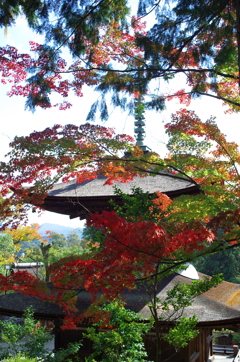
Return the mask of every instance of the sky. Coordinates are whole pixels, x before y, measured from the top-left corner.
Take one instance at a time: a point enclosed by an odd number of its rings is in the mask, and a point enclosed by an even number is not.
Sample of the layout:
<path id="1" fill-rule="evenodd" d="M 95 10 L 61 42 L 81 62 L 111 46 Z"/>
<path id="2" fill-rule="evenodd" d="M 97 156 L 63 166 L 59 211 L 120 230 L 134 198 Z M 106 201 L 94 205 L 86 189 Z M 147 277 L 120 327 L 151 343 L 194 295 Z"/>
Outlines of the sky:
<path id="1" fill-rule="evenodd" d="M 98 95 L 93 89 L 87 88 L 84 89 L 84 96 L 80 98 L 72 97 L 71 102 L 73 105 L 69 110 L 61 111 L 55 108 L 45 110 L 41 109 L 37 109 L 34 113 L 24 110 L 25 104 L 25 98 L 14 96 L 10 98 L 6 93 L 10 89 L 8 85 L 0 85 L 0 160 L 4 160 L 4 155 L 9 151 L 9 143 L 16 136 L 25 136 L 34 131 L 40 131 L 55 124 L 73 124 L 78 125 L 86 123 L 86 117 L 89 111 L 91 105 Z M 221 101 L 207 97 L 203 97 L 192 102 L 188 109 L 195 110 L 196 114 L 203 120 L 207 120 L 211 116 L 216 116 L 216 121 L 221 131 L 227 135 L 229 141 L 234 141 L 240 145 L 239 133 L 240 135 L 240 115 L 236 114 L 225 114 Z M 166 152 L 165 145 L 167 141 L 167 137 L 164 131 L 164 124 L 169 121 L 172 113 L 181 108 L 185 107 L 177 102 L 172 101 L 167 103 L 167 109 L 160 113 L 147 111 L 145 114 L 146 122 L 146 133 L 145 144 L 154 151 L 163 156 Z M 14 46 L 21 52 L 29 52 L 29 46 L 28 41 L 33 40 L 41 43 L 41 37 L 31 32 L 22 18 L 17 20 L 15 27 L 9 28 L 7 34 L 4 33 L 4 29 L 0 29 L 0 46 L 4 46 L 8 44 Z M 116 109 L 111 114 L 109 120 L 105 123 L 99 122 L 99 124 L 109 127 L 114 127 L 117 133 L 121 133 L 134 135 L 134 118 Z M 49 212 L 44 212 L 42 216 L 38 218 L 37 214 L 29 214 L 29 223 L 53 223 L 74 227 L 82 227 L 84 222 L 77 219 L 70 220 L 69 217 Z M 183 88 L 184 84 L 179 85 L 184 80 L 180 77 L 174 81 L 179 88 Z M 95 124 L 98 123 L 96 119 Z"/>

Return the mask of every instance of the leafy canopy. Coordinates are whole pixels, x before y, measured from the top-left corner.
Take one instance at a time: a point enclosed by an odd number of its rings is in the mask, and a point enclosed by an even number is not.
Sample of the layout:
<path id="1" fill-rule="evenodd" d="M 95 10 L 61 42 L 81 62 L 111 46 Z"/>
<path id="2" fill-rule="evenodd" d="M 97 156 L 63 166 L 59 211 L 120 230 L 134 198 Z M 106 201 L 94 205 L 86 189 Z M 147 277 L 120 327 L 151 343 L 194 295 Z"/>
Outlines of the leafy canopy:
<path id="1" fill-rule="evenodd" d="M 21 95 L 27 98 L 26 107 L 33 110 L 37 107 L 49 108 L 53 105 L 51 94 L 59 93 L 63 101 L 54 105 L 64 110 L 71 106 L 68 97 L 70 90 L 80 97 L 84 94 L 84 85 L 93 87 L 100 93 L 100 97 L 92 106 L 89 113 L 89 119 L 94 119 L 97 111 L 102 120 L 108 119 L 109 93 L 113 107 L 129 108 L 130 113 L 134 113 L 134 96 L 145 95 L 146 108 L 162 110 L 167 100 L 177 98 L 181 103 L 189 104 L 192 98 L 203 96 L 213 97 L 223 101 L 231 110 L 238 111 L 240 106 L 239 95 L 239 43 L 239 7 L 238 2 L 223 0 L 217 2 L 187 0 L 165 1 L 140 0 L 138 8 L 132 6 L 132 1 L 120 0 L 77 1 L 51 0 L 46 2 L 34 1 L 34 7 L 31 0 L 12 2 L 5 0 L 0 4 L 0 26 L 12 26 L 19 14 L 24 14 L 30 27 L 35 31 L 46 36 L 43 45 L 30 41 L 32 54 L 19 54 L 16 48 L 10 45 L 0 48 L 2 82 L 15 82 L 9 95 Z M 180 74 L 181 76 L 179 84 L 187 84 L 184 88 L 179 86 L 173 91 L 166 84 Z M 60 55 L 63 49 L 67 50 L 71 55 Z M 164 86 L 158 87 L 159 79 Z"/>

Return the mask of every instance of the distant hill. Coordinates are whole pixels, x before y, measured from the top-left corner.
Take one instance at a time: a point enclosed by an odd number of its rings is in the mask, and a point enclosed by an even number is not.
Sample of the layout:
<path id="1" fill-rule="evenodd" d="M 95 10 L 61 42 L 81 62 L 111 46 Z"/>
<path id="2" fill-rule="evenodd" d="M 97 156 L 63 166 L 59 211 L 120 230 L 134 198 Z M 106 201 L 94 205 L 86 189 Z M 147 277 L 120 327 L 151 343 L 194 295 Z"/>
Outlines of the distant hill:
<path id="1" fill-rule="evenodd" d="M 65 235 L 66 237 L 70 230 L 71 232 L 72 230 L 77 231 L 80 236 L 82 235 L 82 229 L 80 228 L 76 228 L 68 227 L 56 224 L 49 223 L 45 223 L 41 225 L 39 231 L 40 234 L 44 235 L 46 231 L 52 231 Z"/>

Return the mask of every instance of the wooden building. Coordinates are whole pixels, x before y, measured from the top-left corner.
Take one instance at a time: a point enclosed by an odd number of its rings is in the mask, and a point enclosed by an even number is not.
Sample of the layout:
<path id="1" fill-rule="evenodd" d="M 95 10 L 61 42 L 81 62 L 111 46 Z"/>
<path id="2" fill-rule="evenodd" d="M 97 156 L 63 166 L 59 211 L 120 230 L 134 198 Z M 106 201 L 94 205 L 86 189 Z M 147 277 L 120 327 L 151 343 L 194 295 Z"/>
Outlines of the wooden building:
<path id="1" fill-rule="evenodd" d="M 44 268 L 44 264 L 41 262 L 30 262 L 26 263 L 22 262 L 21 263 L 17 262 L 13 262 L 12 264 L 5 265 L 6 275 L 8 275 L 12 273 L 16 273 L 18 271 L 26 271 L 31 274 L 35 276 L 37 279 L 39 276 L 39 274 L 40 270 Z"/>
<path id="2" fill-rule="evenodd" d="M 121 204 L 120 198 L 114 194 L 114 186 L 118 187 L 125 193 L 131 194 L 133 187 L 138 187 L 152 194 L 157 191 L 163 192 L 172 198 L 185 194 L 196 194 L 200 192 L 198 185 L 187 179 L 175 177 L 171 174 L 164 173 L 156 176 L 137 177 L 132 181 L 125 183 L 114 182 L 114 185 L 105 185 L 106 178 L 102 176 L 80 184 L 75 181 L 57 184 L 50 190 L 41 207 L 45 210 L 67 215 L 71 218 L 85 219 L 89 214 L 112 209 L 108 202 L 112 199 Z M 167 362 L 207 362 L 212 360 L 212 329 L 228 328 L 234 330 L 238 330 L 240 323 L 240 285 L 232 283 L 225 282 L 196 298 L 191 307 L 186 308 L 184 312 L 187 317 L 195 314 L 198 318 L 197 327 L 200 333 L 184 348 L 178 351 L 174 351 L 174 357 Z M 27 306 L 32 305 L 35 310 L 35 318 L 40 319 L 48 319 L 55 322 L 55 349 L 66 347 L 67 343 L 79 340 L 88 325 L 80 325 L 77 330 L 64 331 L 60 329 L 63 313 L 59 306 L 49 303 L 44 303 L 39 299 L 14 293 L 0 296 L 0 314 L 20 316 Z M 148 295 L 142 286 L 130 291 L 124 291 L 123 296 L 127 303 L 126 307 L 140 314 L 145 319 L 149 319 L 150 311 L 147 305 Z M 185 271 L 179 274 L 174 273 L 161 281 L 158 286 L 158 297 L 164 298 L 166 292 L 178 282 L 191 283 L 192 279 L 202 278 L 202 274 L 198 273 L 194 268 L 190 267 Z M 85 290 L 78 293 L 77 305 L 78 313 L 82 313 L 91 304 L 91 297 Z M 150 332 L 145 339 L 146 346 L 150 359 L 154 360 L 154 335 Z M 91 342 L 85 339 L 80 352 L 81 357 L 87 356 L 91 351 Z M 160 320 L 161 327 L 167 330 L 173 323 Z"/>
<path id="3" fill-rule="evenodd" d="M 120 197 L 115 195 L 114 190 L 114 185 L 123 192 L 130 195 L 132 193 L 132 189 L 139 187 L 145 192 L 152 194 L 157 191 L 160 191 L 172 198 L 185 194 L 195 194 L 199 193 L 199 189 L 198 185 L 183 177 L 177 177 L 169 173 L 165 173 L 161 175 L 141 177 L 137 177 L 132 181 L 127 182 L 129 183 L 114 182 L 113 185 L 105 185 L 107 178 L 99 175 L 97 178 L 81 183 L 77 183 L 74 181 L 63 183 L 55 184 L 46 197 L 43 204 L 39 205 L 45 210 L 61 214 L 69 215 L 70 218 L 75 218 L 86 219 L 89 214 L 100 212 L 103 210 L 111 210 L 108 200 L 112 199 L 118 203 L 121 203 Z"/>
<path id="4" fill-rule="evenodd" d="M 169 357 L 173 352 L 173 357 L 168 360 L 170 362 L 207 362 L 212 360 L 212 330 L 226 328 L 237 331 L 240 327 L 240 285 L 227 282 L 223 282 L 215 288 L 197 297 L 191 306 L 185 309 L 183 316 L 191 316 L 195 314 L 198 318 L 197 328 L 199 332 L 198 336 L 189 342 L 188 346 L 176 352 L 173 348 L 170 350 L 166 343 L 162 342 L 163 357 Z M 79 341 L 88 326 L 87 324 L 78 325 L 78 330 L 61 330 L 61 325 L 64 314 L 60 307 L 52 303 L 46 303 L 35 297 L 26 296 L 16 293 L 11 293 L 0 296 L 0 314 L 21 317 L 24 309 L 31 305 L 35 311 L 35 319 L 50 320 L 54 322 L 55 348 L 57 349 L 66 347 L 69 342 Z M 131 291 L 125 291 L 122 296 L 126 301 L 126 308 L 139 313 L 144 320 L 150 318 L 150 311 L 147 305 L 149 298 L 143 285 Z M 191 265 L 188 270 L 178 274 L 174 273 L 161 281 L 158 286 L 158 297 L 163 298 L 166 296 L 166 292 L 170 289 L 178 282 L 183 282 L 189 284 L 194 279 L 203 277 L 202 273 L 197 273 Z M 91 296 L 85 291 L 81 291 L 78 295 L 77 305 L 78 313 L 81 313 L 88 308 L 91 302 Z M 149 355 L 149 359 L 154 361 L 154 333 L 150 332 L 145 337 L 145 343 Z M 79 356 L 83 358 L 87 356 L 91 351 L 92 346 L 90 340 L 84 339 L 82 348 L 80 349 Z M 162 329 L 166 330 L 174 325 L 172 322 L 161 320 L 159 323 Z"/>

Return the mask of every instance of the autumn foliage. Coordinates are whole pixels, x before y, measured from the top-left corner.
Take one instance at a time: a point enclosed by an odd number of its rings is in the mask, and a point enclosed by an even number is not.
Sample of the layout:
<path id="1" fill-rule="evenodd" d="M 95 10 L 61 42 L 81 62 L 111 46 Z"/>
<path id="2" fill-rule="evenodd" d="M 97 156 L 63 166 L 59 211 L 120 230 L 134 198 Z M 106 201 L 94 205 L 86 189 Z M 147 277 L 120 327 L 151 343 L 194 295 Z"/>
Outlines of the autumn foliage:
<path id="1" fill-rule="evenodd" d="M 120 75 L 118 72 L 105 74 L 108 66 L 113 62 L 116 64 L 127 64 L 133 67 L 137 67 L 143 63 L 143 51 L 135 43 L 135 39 L 144 34 L 144 29 L 145 25 L 136 18 L 133 18 L 131 24 L 132 35 L 121 30 L 116 22 L 112 22 L 109 26 L 102 25 L 99 29 L 103 35 L 96 44 L 86 37 L 82 38 L 86 51 L 84 56 L 80 60 L 76 60 L 70 65 L 59 55 L 59 51 L 51 51 L 49 46 L 38 44 L 30 40 L 30 50 L 34 55 L 19 53 L 17 49 L 12 46 L 0 47 L 0 57 L 1 63 L 0 68 L 1 80 L 2 84 L 13 83 L 9 96 L 20 95 L 24 97 L 28 97 L 29 103 L 29 108 L 37 106 L 44 108 L 57 107 L 61 110 L 65 110 L 72 106 L 68 99 L 71 90 L 78 97 L 83 97 L 83 86 L 94 86 L 99 85 L 104 77 L 105 82 L 110 83 L 116 81 Z M 63 98 L 63 102 L 52 105 L 49 97 L 53 93 L 57 93 Z M 28 79 L 30 71 L 36 70 L 36 74 Z M 91 66 L 86 68 L 86 65 L 91 58 Z M 121 81 L 128 80 L 125 75 Z"/>
<path id="2" fill-rule="evenodd" d="M 172 200 L 159 192 L 153 198 L 150 194 L 139 209 L 136 205 L 133 213 L 118 208 L 88 217 L 88 225 L 98 229 L 101 237 L 98 242 L 90 243 L 88 253 L 80 257 L 75 255 L 63 259 L 49 267 L 48 273 L 51 279 L 51 286 L 24 272 L 18 272 L 7 277 L 0 275 L 0 291 L 12 290 L 39 297 L 44 300 L 58 303 L 66 311 L 66 327 L 71 328 L 85 317 L 95 316 L 100 319 L 101 315 L 90 310 L 104 300 L 113 300 L 120 297 L 122 290 L 134 288 L 137 282 L 163 276 L 182 267 L 186 263 L 199 256 L 238 246 L 240 242 L 239 216 L 240 186 L 239 164 L 240 154 L 237 144 L 228 141 L 218 128 L 213 118 L 203 122 L 193 111 L 182 109 L 175 114 L 167 125 L 169 155 L 164 159 L 152 152 L 144 153 L 132 137 L 125 135 L 116 135 L 113 129 L 89 124 L 79 126 L 71 125 L 56 125 L 41 132 L 34 132 L 26 137 L 16 137 L 10 145 L 12 149 L 7 155 L 9 161 L 0 163 L 0 180 L 2 229 L 8 227 L 12 229 L 27 221 L 27 214 L 30 208 L 40 209 L 48 192 L 55 183 L 73 180 L 80 183 L 102 175 L 106 177 L 106 183 L 127 182 L 138 176 L 142 177 L 160 175 L 175 180 L 189 181 L 199 192 L 194 195 L 183 195 Z M 229 106 L 230 111 L 239 111 L 239 70 L 240 66 L 239 13 L 236 4 L 231 1 L 215 2 L 205 2 L 204 6 L 195 1 L 186 2 L 179 0 L 170 10 L 167 2 L 161 2 L 161 13 L 165 16 L 159 16 L 160 2 L 154 3 L 141 1 L 138 14 L 127 21 L 127 3 L 119 0 L 93 2 L 92 6 L 88 6 L 88 2 L 74 2 L 74 6 L 66 11 L 67 3 L 60 0 L 57 7 L 51 1 L 43 11 L 41 2 L 33 9 L 26 8 L 27 1 L 16 5 L 14 12 L 3 9 L 0 25 L 11 25 L 21 9 L 33 29 L 39 32 L 39 23 L 46 36 L 45 44 L 30 41 L 30 54 L 20 53 L 14 46 L 0 47 L 0 65 L 1 83 L 12 85 L 9 96 L 19 95 L 27 98 L 26 105 L 28 109 L 57 107 L 63 111 L 72 106 L 68 98 L 72 91 L 78 98 L 83 96 L 85 86 L 94 87 L 101 93 L 101 100 L 92 105 L 88 118 L 93 120 L 98 110 L 103 121 L 108 118 L 106 95 L 110 93 L 113 106 L 128 110 L 138 116 L 134 99 L 141 98 L 146 109 L 162 110 L 166 100 L 179 99 L 180 103 L 188 105 L 193 97 L 203 95 L 219 99 Z M 84 289 L 91 295 L 93 302 L 90 309 L 76 317 L 77 292 Z M 186 87 L 172 90 L 166 87 L 156 90 L 156 80 L 169 81 L 179 74 L 185 77 Z M 157 11 L 153 25 L 146 31 L 146 23 L 140 18 Z M 69 65 L 59 52 L 65 46 L 72 56 Z M 52 93 L 60 96 L 61 102 L 53 104 L 51 98 Z M 56 16 L 56 22 L 49 23 L 48 14 Z M 142 193 L 138 191 L 131 201 L 140 199 Z M 121 194 L 127 206 L 129 200 Z"/>
<path id="3" fill-rule="evenodd" d="M 43 132 L 36 132 L 28 137 L 17 137 L 12 144 L 13 149 L 9 154 L 10 162 L 1 164 L 2 214 L 12 218 L 13 224 L 27 209 L 18 208 L 19 203 L 34 202 L 42 199 L 52 184 L 59 180 L 68 180 L 75 177 L 78 182 L 104 174 L 108 183 L 114 180 L 126 182 L 137 175 L 142 176 L 160 174 L 174 179 L 187 180 L 193 184 L 198 185 L 199 193 L 194 195 L 183 195 L 172 200 L 160 192 L 147 196 L 139 190 L 134 190 L 132 196 L 119 193 L 123 198 L 124 206 L 111 211 L 104 211 L 100 214 L 90 215 L 87 222 L 89 226 L 94 226 L 100 233 L 99 242 L 88 243 L 88 253 L 82 256 L 69 256 L 50 266 L 48 271 L 51 282 L 51 287 L 29 275 L 19 272 L 6 278 L 1 275 L 1 291 L 12 290 L 54 301 L 62 306 L 66 313 L 66 326 L 69 328 L 86 316 L 92 316 L 92 312 L 86 310 L 84 314 L 75 316 L 76 291 L 85 289 L 93 299 L 91 307 L 96 306 L 103 300 L 113 300 L 119 297 L 125 288 L 132 289 L 138 280 L 148 280 L 155 275 L 163 276 L 182 267 L 183 264 L 199 256 L 234 247 L 239 245 L 240 232 L 239 227 L 239 178 L 238 167 L 240 154 L 236 144 L 227 141 L 225 136 L 221 133 L 213 119 L 203 123 L 194 112 L 183 109 L 172 116 L 172 120 L 166 127 L 170 137 L 168 146 L 170 153 L 167 158 L 161 159 L 158 155 L 150 153 L 144 154 L 138 147 L 134 146 L 132 139 L 124 135 L 115 135 L 113 130 L 98 126 L 56 126 Z M 127 158 L 121 151 L 131 152 Z M 95 310 L 94 315 L 100 317 Z"/>
<path id="4" fill-rule="evenodd" d="M 105 1 L 94 4 L 92 11 L 84 2 L 66 11 L 66 4 L 50 9 L 52 5 L 48 4 L 49 9 L 44 10 L 41 32 L 47 36 L 44 45 L 30 40 L 30 53 L 19 53 L 15 46 L 0 47 L 0 72 L 2 76 L 1 82 L 13 84 L 8 96 L 22 96 L 27 98 L 26 107 L 32 110 L 37 107 L 48 108 L 53 106 L 63 110 L 72 106 L 68 96 L 72 93 L 81 98 L 84 93 L 84 86 L 93 87 L 101 93 L 101 101 L 97 100 L 93 105 L 89 113 L 89 119 L 94 119 L 97 110 L 101 119 L 106 120 L 108 116 L 108 103 L 105 96 L 109 93 L 114 107 L 128 108 L 132 113 L 132 99 L 136 93 L 149 94 L 146 104 L 149 109 L 163 110 L 165 102 L 172 99 L 179 99 L 180 103 L 188 105 L 195 96 L 207 96 L 221 100 L 232 111 L 239 111 L 239 37 L 237 29 L 239 21 L 237 5 L 227 0 L 220 3 L 206 2 L 202 7 L 193 1 L 188 7 L 184 1 L 180 0 L 170 10 L 167 2 L 152 4 L 146 1 L 140 1 L 138 15 L 127 18 L 128 8 L 132 4 L 113 1 L 111 5 Z M 179 74 L 183 77 L 180 89 L 173 89 L 166 85 L 155 93 L 156 80 L 169 81 Z M 49 24 L 49 19 L 44 18 L 48 11 L 55 13 L 61 12 L 60 18 L 67 20 L 57 25 Z M 52 103 L 51 94 L 59 95 L 60 103 Z M 65 59 L 60 52 L 64 48 L 69 50 Z M 39 28 L 32 24 L 31 27 L 39 33 Z M 158 12 L 165 13 L 165 16 L 158 16 Z M 187 84 L 183 89 L 182 83 Z M 109 18 L 105 18 L 107 11 Z M 150 21 L 147 14 L 151 14 Z M 114 10 L 110 12 L 111 6 Z"/>

